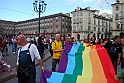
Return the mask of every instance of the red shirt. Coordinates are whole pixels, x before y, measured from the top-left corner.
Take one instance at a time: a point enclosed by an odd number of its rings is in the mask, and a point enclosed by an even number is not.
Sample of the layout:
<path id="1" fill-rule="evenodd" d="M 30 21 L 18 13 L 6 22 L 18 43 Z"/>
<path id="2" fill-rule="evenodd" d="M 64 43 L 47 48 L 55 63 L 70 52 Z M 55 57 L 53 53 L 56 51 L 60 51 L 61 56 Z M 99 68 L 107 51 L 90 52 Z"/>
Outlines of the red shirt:
<path id="1" fill-rule="evenodd" d="M 3 41 L 0 40 L 0 47 L 4 47 L 4 45 Z"/>

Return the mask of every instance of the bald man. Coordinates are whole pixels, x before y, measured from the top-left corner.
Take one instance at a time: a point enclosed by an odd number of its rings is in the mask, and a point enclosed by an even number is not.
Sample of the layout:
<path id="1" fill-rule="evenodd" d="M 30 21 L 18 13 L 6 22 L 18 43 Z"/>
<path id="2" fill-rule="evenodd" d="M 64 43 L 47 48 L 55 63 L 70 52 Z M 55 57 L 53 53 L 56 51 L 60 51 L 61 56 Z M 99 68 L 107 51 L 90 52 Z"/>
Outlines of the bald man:
<path id="1" fill-rule="evenodd" d="M 52 64 L 52 71 L 55 72 L 56 70 L 56 65 L 59 64 L 61 54 L 62 50 L 62 44 L 60 40 L 60 34 L 56 34 L 55 39 L 54 43 L 53 41 L 52 44 L 53 55 Z"/>
<path id="2" fill-rule="evenodd" d="M 35 81 L 36 75 L 35 62 L 35 58 L 37 59 L 41 67 L 41 70 L 44 71 L 44 69 L 41 58 L 38 51 L 36 46 L 33 44 L 31 44 L 26 41 L 26 37 L 23 35 L 19 35 L 16 40 L 17 44 L 20 45 L 21 45 L 21 47 L 18 51 L 18 54 L 16 66 L 17 73 L 16 71 L 15 76 L 19 77 L 18 78 L 18 83 L 36 83 Z M 29 70 L 24 72 L 21 70 L 26 70 L 26 69 Z M 28 72 L 29 71 L 31 72 Z"/>

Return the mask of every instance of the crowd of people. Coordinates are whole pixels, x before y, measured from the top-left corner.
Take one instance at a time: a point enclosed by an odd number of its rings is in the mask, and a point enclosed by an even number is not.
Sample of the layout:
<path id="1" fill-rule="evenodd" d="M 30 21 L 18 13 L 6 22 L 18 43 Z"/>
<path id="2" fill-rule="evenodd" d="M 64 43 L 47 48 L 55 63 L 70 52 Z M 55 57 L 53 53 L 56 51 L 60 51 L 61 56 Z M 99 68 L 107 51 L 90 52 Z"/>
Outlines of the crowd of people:
<path id="1" fill-rule="evenodd" d="M 19 80 L 18 78 L 19 83 L 35 83 L 35 80 L 36 72 L 32 72 L 32 71 L 36 71 L 35 68 L 35 58 L 37 59 L 41 67 L 41 70 L 44 71 L 44 68 L 42 63 L 42 59 L 43 59 L 45 55 L 44 54 L 44 50 L 49 49 L 50 54 L 51 52 L 52 60 L 52 67 L 51 71 L 55 72 L 56 70 L 56 65 L 59 64 L 60 59 L 62 50 L 66 47 L 67 43 L 74 44 L 75 44 L 78 42 L 87 43 L 87 46 L 98 45 L 101 47 L 106 49 L 110 58 L 111 61 L 114 69 L 117 75 L 114 77 L 115 81 L 117 81 L 123 78 L 124 78 L 124 43 L 124 38 L 120 38 L 120 36 L 115 36 L 114 38 L 110 39 L 106 38 L 102 39 L 96 39 L 94 36 L 90 38 L 92 39 L 82 40 L 76 40 L 76 38 L 75 37 L 67 36 L 66 38 L 60 35 L 61 34 L 56 34 L 55 37 L 48 38 L 44 37 L 41 33 L 40 35 L 35 37 L 35 38 L 28 36 L 30 37 L 26 37 L 22 34 L 17 35 L 19 36 L 13 36 L 12 38 L 8 37 L 8 39 L 6 36 L 4 37 L 1 36 L 0 43 L 0 48 L 1 54 L 3 57 L 7 55 L 8 55 L 8 51 L 7 44 L 10 45 L 12 45 L 12 52 L 14 53 L 18 53 L 17 61 L 16 65 L 17 71 L 15 75 L 18 76 Z M 25 68 L 27 68 L 33 73 L 27 75 L 26 77 L 32 78 L 32 80 L 28 80 L 27 78 L 24 78 L 26 74 L 25 72 L 21 73 L 23 69 L 25 70 Z M 121 66 L 122 70 L 118 75 L 117 72 L 117 67 L 121 62 Z M 1 59 L 3 59 L 2 56 Z M 18 48 L 18 52 L 17 50 Z M 24 56 L 25 54 L 25 58 Z"/>
<path id="2" fill-rule="evenodd" d="M 6 41 L 2 39 L 2 36 L 0 34 L 0 73 L 7 70 L 9 72 L 13 71 L 11 70 L 11 66 L 9 65 L 7 65 L 9 64 L 2 59 L 4 59 L 3 52 L 5 49 L 7 53 L 7 51 L 8 51 L 6 43 Z"/>

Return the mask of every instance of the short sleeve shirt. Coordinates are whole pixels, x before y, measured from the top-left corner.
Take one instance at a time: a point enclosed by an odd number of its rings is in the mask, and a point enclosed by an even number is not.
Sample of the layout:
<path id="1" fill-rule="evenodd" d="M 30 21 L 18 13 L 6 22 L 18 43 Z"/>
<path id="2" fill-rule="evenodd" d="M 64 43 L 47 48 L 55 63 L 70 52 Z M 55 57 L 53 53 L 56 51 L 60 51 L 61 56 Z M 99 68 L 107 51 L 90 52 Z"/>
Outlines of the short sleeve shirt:
<path id="1" fill-rule="evenodd" d="M 104 45 L 104 48 L 106 48 L 112 62 L 113 61 L 117 61 L 118 57 L 118 53 L 122 53 L 121 45 L 117 44 L 115 44 L 115 43 L 111 41 L 109 42 Z"/>
<path id="2" fill-rule="evenodd" d="M 36 59 L 34 58 L 38 59 L 42 59 L 41 58 L 38 51 L 36 46 L 33 44 L 32 43 L 29 49 L 30 54 L 32 61 L 32 62 Z M 26 44 L 26 45 L 21 47 L 21 51 L 27 50 L 30 43 Z M 20 50 L 19 48 L 18 53 L 17 61 L 16 65 L 20 64 L 18 63 Z"/>
<path id="3" fill-rule="evenodd" d="M 62 43 L 55 40 L 56 41 L 52 42 L 52 50 L 62 50 Z M 58 53 L 53 53 L 53 58 L 56 59 L 60 59 L 61 53 L 62 52 L 56 52 Z"/>

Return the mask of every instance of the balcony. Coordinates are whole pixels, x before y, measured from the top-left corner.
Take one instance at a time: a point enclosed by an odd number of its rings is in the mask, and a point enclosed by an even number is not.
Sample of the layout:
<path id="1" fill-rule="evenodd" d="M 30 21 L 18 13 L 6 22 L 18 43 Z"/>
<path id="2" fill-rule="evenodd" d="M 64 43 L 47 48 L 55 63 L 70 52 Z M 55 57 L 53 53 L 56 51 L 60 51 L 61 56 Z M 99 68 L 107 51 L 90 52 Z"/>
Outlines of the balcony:
<path id="1" fill-rule="evenodd" d="M 119 20 L 118 16 L 117 18 L 116 16 L 115 20 Z"/>
<path id="2" fill-rule="evenodd" d="M 90 31 L 88 32 L 93 33 L 93 31 Z"/>
<path id="3" fill-rule="evenodd" d="M 108 32 L 105 32 L 106 35 L 112 35 L 112 32 L 106 31 Z"/>
<path id="4" fill-rule="evenodd" d="M 101 31 L 98 31 L 98 34 L 101 34 Z"/>
<path id="5" fill-rule="evenodd" d="M 89 33 L 89 31 L 85 30 L 82 30 L 78 31 L 73 31 L 73 33 L 81 33 L 82 32 Z"/>

